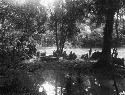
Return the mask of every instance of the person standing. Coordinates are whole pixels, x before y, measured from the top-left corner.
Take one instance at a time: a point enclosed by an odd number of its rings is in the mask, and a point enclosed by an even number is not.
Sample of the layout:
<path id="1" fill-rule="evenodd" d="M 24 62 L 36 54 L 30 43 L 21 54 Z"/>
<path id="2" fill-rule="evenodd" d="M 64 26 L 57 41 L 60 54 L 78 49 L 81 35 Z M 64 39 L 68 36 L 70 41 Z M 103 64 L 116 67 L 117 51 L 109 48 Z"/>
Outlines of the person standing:
<path id="1" fill-rule="evenodd" d="M 89 59 L 91 56 L 92 52 L 92 48 L 90 46 L 89 55 Z"/>

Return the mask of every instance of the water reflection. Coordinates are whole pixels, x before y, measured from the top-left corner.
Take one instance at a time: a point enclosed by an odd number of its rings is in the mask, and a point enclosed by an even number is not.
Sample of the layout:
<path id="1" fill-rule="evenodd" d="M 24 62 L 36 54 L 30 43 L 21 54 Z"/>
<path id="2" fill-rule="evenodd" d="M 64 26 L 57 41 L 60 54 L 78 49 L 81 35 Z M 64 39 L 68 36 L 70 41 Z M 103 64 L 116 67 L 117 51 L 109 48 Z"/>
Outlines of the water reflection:
<path id="1" fill-rule="evenodd" d="M 72 95 L 74 92 L 74 95 L 80 93 L 81 91 L 79 90 L 87 91 L 91 88 L 92 84 L 91 86 L 91 77 L 86 75 L 82 75 L 81 73 L 80 78 L 81 82 L 80 80 L 81 85 L 79 85 L 79 82 L 77 73 L 74 71 L 70 72 L 66 71 L 54 70 L 46 70 L 41 73 L 43 74 L 41 74 L 45 81 L 46 82 L 44 82 L 41 84 L 39 84 L 39 92 L 45 91 L 47 94 L 48 95 L 53 95 L 57 94 L 58 95 L 62 95 L 66 93 L 67 86 L 69 90 L 70 88 L 72 92 Z M 96 84 L 98 84 L 97 81 L 96 80 L 93 82 L 96 82 Z M 94 81 L 94 78 L 93 79 Z"/>
<path id="2" fill-rule="evenodd" d="M 44 79 L 45 81 L 41 84 L 39 84 L 39 92 L 45 93 L 45 91 L 47 95 L 67 95 L 67 93 L 69 93 L 68 95 L 117 95 L 113 93 L 116 93 L 113 82 L 113 80 L 107 80 L 109 79 L 105 80 L 105 79 L 103 80 L 97 79 L 94 75 L 90 74 L 86 74 L 82 72 L 78 75 L 78 72 L 72 71 L 53 70 L 44 70 L 41 74 L 41 75 Z M 119 94 L 121 95 L 125 95 L 125 93 L 122 88 Z M 119 87 L 121 86 L 119 82 Z"/>
<path id="3" fill-rule="evenodd" d="M 125 91 L 123 91 L 118 94 L 122 95 L 125 95 Z"/>
<path id="4" fill-rule="evenodd" d="M 41 85 L 43 88 L 43 92 L 45 88 L 45 92 L 48 94 L 46 95 L 55 95 L 55 86 L 50 83 L 46 81 Z"/>

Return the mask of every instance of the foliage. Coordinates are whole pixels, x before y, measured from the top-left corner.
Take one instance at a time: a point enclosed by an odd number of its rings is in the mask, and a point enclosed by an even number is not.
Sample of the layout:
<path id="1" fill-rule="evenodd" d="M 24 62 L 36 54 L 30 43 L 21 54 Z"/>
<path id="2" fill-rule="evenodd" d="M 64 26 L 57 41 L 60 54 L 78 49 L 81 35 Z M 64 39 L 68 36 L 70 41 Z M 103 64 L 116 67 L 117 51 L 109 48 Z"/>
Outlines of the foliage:
<path id="1" fill-rule="evenodd" d="M 57 5 L 55 7 L 54 13 L 51 14 L 50 19 L 50 23 L 51 29 L 53 29 L 56 35 L 56 39 L 57 51 L 59 48 L 62 52 L 64 45 L 64 44 L 66 41 L 67 40 L 72 40 L 74 37 L 75 36 L 78 34 L 79 30 L 79 29 L 76 24 L 77 23 L 83 18 L 86 16 L 86 12 L 85 14 L 86 10 L 87 2 L 85 1 L 80 1 L 82 0 L 78 1 L 66 0 L 66 2 L 64 3 L 61 2 L 57 3 Z"/>
<path id="2" fill-rule="evenodd" d="M 34 5 L 32 2 L 31 4 L 31 2 L 23 6 L 16 6 L 3 0 L 1 1 L 0 2 L 0 75 L 6 77 L 8 77 L 8 80 L 13 80 L 8 84 L 8 81 L 6 85 L 13 85 L 13 82 L 17 82 L 16 85 L 16 87 L 20 87 L 18 88 L 21 89 L 24 87 L 29 88 L 34 86 L 33 82 L 28 80 L 31 80 L 28 75 L 26 71 L 23 72 L 18 68 L 20 63 L 22 62 L 22 60 L 28 59 L 33 56 L 36 52 L 36 47 L 34 43 L 33 42 L 32 44 L 30 39 L 34 33 L 35 32 L 43 33 L 45 31 L 45 27 L 44 24 L 46 20 L 46 13 L 43 7 L 44 6 L 39 5 L 38 3 Z M 17 85 L 22 85 L 22 87 L 18 86 Z M 27 81 L 29 83 L 26 85 Z M 16 90 L 15 86 L 12 88 L 15 88 Z M 21 80 L 25 79 L 24 80 L 24 81 Z M 17 78 L 19 79 L 16 79 Z"/>
<path id="3" fill-rule="evenodd" d="M 34 7 L 34 4 L 32 3 L 31 2 L 23 6 L 16 6 L 10 3 L 2 1 L 0 4 L 1 4 L 0 8 L 0 12 L 1 30 L 0 35 L 1 42 L 0 40 L 1 46 L 1 50 L 7 50 L 7 52 L 11 51 L 10 48 L 10 47 L 14 49 L 15 47 L 16 51 L 24 52 L 24 49 L 21 48 L 25 47 L 23 45 L 27 46 L 25 42 L 30 43 L 29 38 L 34 32 L 38 31 L 39 33 L 44 32 L 45 26 L 44 28 L 44 24 L 46 20 L 46 13 L 43 7 L 37 3 Z"/>

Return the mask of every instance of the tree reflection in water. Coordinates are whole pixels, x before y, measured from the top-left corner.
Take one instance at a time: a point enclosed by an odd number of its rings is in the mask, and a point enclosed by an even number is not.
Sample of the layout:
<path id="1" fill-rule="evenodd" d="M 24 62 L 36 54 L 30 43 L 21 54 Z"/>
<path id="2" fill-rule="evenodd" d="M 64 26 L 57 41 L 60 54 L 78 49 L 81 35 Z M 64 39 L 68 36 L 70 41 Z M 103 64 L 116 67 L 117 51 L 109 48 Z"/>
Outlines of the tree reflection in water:
<path id="1" fill-rule="evenodd" d="M 67 91 L 66 91 L 68 88 L 68 91 L 71 91 L 72 95 L 76 95 L 80 93 L 82 94 L 83 92 L 85 95 L 85 91 L 87 93 L 88 91 L 92 91 L 92 88 L 95 89 L 94 87 L 96 86 L 94 85 L 99 86 L 99 84 L 97 80 L 97 79 L 92 76 L 82 75 L 82 73 L 80 78 L 81 82 L 81 86 L 80 87 L 82 88 L 79 88 L 78 79 L 79 79 L 77 75 L 77 73 L 73 72 L 71 73 L 73 74 L 69 74 L 69 72 L 56 70 L 57 71 L 53 70 L 44 70 L 46 71 L 42 72 L 42 76 L 44 79 L 46 81 L 41 84 L 40 85 L 39 90 L 40 92 L 44 91 L 48 94 L 46 95 L 55 95 L 57 90 L 57 95 L 63 95 L 67 94 Z M 57 78 L 56 76 L 57 74 Z"/>
<path id="2" fill-rule="evenodd" d="M 80 76 L 79 77 L 75 71 L 71 71 L 69 74 L 69 71 L 53 70 L 46 70 L 41 74 L 45 81 L 41 85 L 40 83 L 40 87 L 39 90 L 44 91 L 45 91 L 47 95 L 70 95 L 68 94 L 75 95 L 105 95 L 103 94 L 110 95 L 114 95 L 115 91 L 114 91 L 115 89 L 111 80 L 105 80 L 103 81 L 98 79 L 94 76 L 91 74 L 86 74 L 81 72 Z M 125 92 L 123 90 L 118 94 L 122 95 L 125 95 Z M 78 78 L 80 80 L 81 84 L 81 86 L 79 86 Z M 68 88 L 68 92 L 67 90 Z M 107 93 L 109 94 L 106 94 Z"/>

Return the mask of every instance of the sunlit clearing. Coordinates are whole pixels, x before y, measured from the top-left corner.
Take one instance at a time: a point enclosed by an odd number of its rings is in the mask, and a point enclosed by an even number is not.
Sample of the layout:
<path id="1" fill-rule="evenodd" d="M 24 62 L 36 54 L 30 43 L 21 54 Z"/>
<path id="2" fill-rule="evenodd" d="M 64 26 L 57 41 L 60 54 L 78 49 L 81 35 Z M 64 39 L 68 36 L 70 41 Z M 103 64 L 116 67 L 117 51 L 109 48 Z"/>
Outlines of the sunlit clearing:
<path id="1" fill-rule="evenodd" d="M 40 3 L 42 5 L 46 7 L 51 6 L 52 6 L 55 1 L 56 0 L 41 0 Z"/>
<path id="2" fill-rule="evenodd" d="M 42 92 L 44 89 L 46 91 L 47 95 L 55 95 L 55 88 L 51 83 L 47 82 L 46 82 L 42 84 L 39 89 L 39 92 Z"/>

